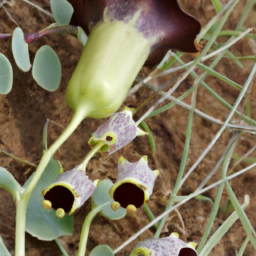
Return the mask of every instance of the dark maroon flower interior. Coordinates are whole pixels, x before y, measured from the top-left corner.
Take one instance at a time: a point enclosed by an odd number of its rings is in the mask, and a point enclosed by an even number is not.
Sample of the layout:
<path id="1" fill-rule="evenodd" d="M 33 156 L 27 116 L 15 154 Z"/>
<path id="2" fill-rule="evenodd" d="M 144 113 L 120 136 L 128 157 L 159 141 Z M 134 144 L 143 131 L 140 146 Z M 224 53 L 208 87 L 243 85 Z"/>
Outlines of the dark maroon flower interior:
<path id="1" fill-rule="evenodd" d="M 179 256 L 197 256 L 197 252 L 196 254 L 195 250 L 188 248 L 184 248 L 180 250 Z"/>
<path id="2" fill-rule="evenodd" d="M 116 189 L 113 196 L 114 200 L 120 203 L 121 207 L 125 208 L 129 205 L 133 205 L 137 208 L 141 207 L 143 205 L 144 201 L 144 194 L 143 190 L 139 188 L 135 185 L 130 183 L 123 183 Z"/>
<path id="3" fill-rule="evenodd" d="M 113 138 L 111 136 L 107 136 L 106 139 L 108 141 L 112 141 Z"/>
<path id="4" fill-rule="evenodd" d="M 108 14 L 111 20 L 116 20 L 128 22 L 127 17 L 133 17 L 137 10 L 142 10 L 135 26 L 138 31 L 147 39 L 155 39 L 155 43 L 152 45 L 151 52 L 146 64 L 151 65 L 157 64 L 161 60 L 168 49 L 174 49 L 186 52 L 198 52 L 195 46 L 194 42 L 197 35 L 200 31 L 201 27 L 200 23 L 193 17 L 182 10 L 177 0 L 97 0 L 68 0 L 74 8 L 74 13 L 70 24 L 81 26 L 88 33 L 98 22 L 103 20 L 103 14 L 105 7 L 108 7 Z"/>
<path id="5" fill-rule="evenodd" d="M 49 200 L 52 204 L 52 208 L 56 210 L 59 208 L 63 208 L 66 213 L 70 212 L 71 209 L 74 201 L 74 195 L 66 188 L 62 186 L 55 186 L 49 190 L 44 196 L 45 200 Z"/>

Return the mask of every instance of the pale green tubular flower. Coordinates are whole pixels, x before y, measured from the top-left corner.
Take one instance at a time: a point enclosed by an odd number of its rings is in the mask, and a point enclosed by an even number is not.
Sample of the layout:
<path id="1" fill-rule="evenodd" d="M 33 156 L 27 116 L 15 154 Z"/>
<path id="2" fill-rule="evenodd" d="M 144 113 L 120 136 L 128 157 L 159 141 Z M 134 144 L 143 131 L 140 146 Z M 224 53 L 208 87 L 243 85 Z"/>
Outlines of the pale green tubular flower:
<path id="1" fill-rule="evenodd" d="M 116 0 L 69 0 L 74 9 L 74 14 L 72 20 L 72 24 L 81 26 L 89 35 L 87 43 L 84 48 L 78 64 L 69 82 L 66 94 L 66 99 L 69 106 L 76 112 L 81 112 L 85 116 L 95 118 L 103 118 L 111 115 L 118 110 L 125 98 L 128 91 L 140 70 L 145 63 L 152 65 L 157 63 L 170 48 L 196 53 L 198 51 L 195 43 L 195 39 L 201 28 L 200 23 L 194 18 L 183 11 L 176 0 L 130 0 L 126 1 Z"/>
<path id="2" fill-rule="evenodd" d="M 133 18 L 127 23 L 121 22 L 116 20 L 110 21 L 106 10 L 104 21 L 97 24 L 92 31 L 85 46 L 79 62 L 69 82 L 66 94 L 66 99 L 69 106 L 75 111 L 84 107 L 87 111 L 87 116 L 94 118 L 103 118 L 109 116 L 118 110 L 125 98 L 129 89 L 147 58 L 150 52 L 151 43 L 135 30 L 135 24 L 138 17 L 139 13 L 135 14 Z"/>

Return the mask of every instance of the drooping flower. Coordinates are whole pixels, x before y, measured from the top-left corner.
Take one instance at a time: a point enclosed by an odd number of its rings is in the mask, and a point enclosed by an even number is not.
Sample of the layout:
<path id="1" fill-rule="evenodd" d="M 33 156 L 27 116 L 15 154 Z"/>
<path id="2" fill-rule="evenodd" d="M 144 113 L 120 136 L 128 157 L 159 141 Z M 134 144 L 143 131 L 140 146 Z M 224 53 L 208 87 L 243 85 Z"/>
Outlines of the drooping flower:
<path id="1" fill-rule="evenodd" d="M 136 211 L 136 209 L 142 206 L 144 202 L 148 201 L 152 193 L 154 184 L 157 176 L 159 173 L 157 170 L 153 171 L 149 168 L 147 160 L 147 156 L 145 156 L 135 163 L 131 163 L 122 157 L 120 157 L 118 165 L 118 174 L 116 182 L 111 188 L 109 192 L 110 196 L 117 202 L 121 205 L 120 206 L 127 209 L 127 211 Z"/>
<path id="2" fill-rule="evenodd" d="M 154 64 L 160 60 L 169 48 L 192 52 L 197 52 L 194 42 L 196 37 L 200 30 L 200 23 L 194 18 L 185 13 L 180 7 L 176 0 L 96 0 L 68 0 L 74 8 L 73 21 L 73 25 L 79 25 L 90 34 L 78 64 L 70 80 L 66 94 L 66 99 L 69 106 L 76 112 L 83 112 L 85 116 L 95 118 L 102 118 L 107 117 L 116 112 L 126 97 L 127 93 L 141 68 L 145 63 Z"/>
<path id="3" fill-rule="evenodd" d="M 195 40 L 197 35 L 200 31 L 201 27 L 200 23 L 193 17 L 187 13 L 183 11 L 179 4 L 178 0 L 103 0 L 93 0 L 95 1 L 86 0 L 82 1 L 78 0 L 68 0 L 72 5 L 74 9 L 74 12 L 71 23 L 82 27 L 88 34 L 93 31 L 92 29 L 100 22 L 106 22 L 105 16 L 108 16 L 108 20 L 112 21 L 116 20 L 124 23 L 128 23 L 136 16 L 134 27 L 140 34 L 150 42 L 150 55 L 147 61 L 148 64 L 155 64 L 159 62 L 167 51 L 169 49 L 174 49 L 186 52 L 194 53 L 198 52 Z"/>
<path id="4" fill-rule="evenodd" d="M 55 182 L 50 185 L 42 191 L 45 201 L 44 199 L 43 205 L 45 209 L 53 208 L 56 212 L 56 216 L 62 218 L 65 214 L 70 215 L 77 209 L 82 206 L 85 202 L 92 194 L 95 188 L 94 184 L 88 177 L 84 172 L 78 169 L 74 168 L 74 169 L 65 172 L 59 175 Z"/>
<path id="5" fill-rule="evenodd" d="M 190 243 L 186 244 L 185 242 L 180 239 L 178 233 L 172 233 L 169 237 L 161 238 L 152 238 L 139 242 L 132 251 L 130 255 L 131 256 L 167 256 L 165 255 L 172 256 L 197 256 L 197 252 L 195 251 L 196 243 Z"/>
<path id="6" fill-rule="evenodd" d="M 115 152 L 123 147 L 129 143 L 137 136 L 145 135 L 146 133 L 137 127 L 132 117 L 132 109 L 126 107 L 124 111 L 113 114 L 106 122 L 99 126 L 95 133 L 93 133 L 88 143 L 92 147 L 101 142 L 105 142 L 104 148 L 102 146 L 101 152 L 105 155 L 109 155 Z"/>

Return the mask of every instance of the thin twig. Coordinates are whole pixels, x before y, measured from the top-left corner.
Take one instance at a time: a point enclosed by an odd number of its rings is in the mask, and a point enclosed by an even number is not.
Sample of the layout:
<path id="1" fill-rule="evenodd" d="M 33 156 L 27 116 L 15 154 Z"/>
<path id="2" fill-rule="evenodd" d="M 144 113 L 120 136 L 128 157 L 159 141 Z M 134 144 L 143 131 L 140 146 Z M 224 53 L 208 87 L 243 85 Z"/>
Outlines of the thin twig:
<path id="1" fill-rule="evenodd" d="M 53 18 L 53 15 L 49 12 L 45 10 L 39 6 L 27 0 L 23 0 L 21 1 L 25 2 L 30 5 L 36 8 L 46 14 L 50 17 Z"/>
<path id="2" fill-rule="evenodd" d="M 31 166 L 36 167 L 38 166 L 34 164 L 27 161 L 28 160 L 23 160 L 14 156 L 10 153 L 9 153 L 4 150 L 0 148 L 0 152 L 1 152 L 6 155 L 16 160 Z"/>

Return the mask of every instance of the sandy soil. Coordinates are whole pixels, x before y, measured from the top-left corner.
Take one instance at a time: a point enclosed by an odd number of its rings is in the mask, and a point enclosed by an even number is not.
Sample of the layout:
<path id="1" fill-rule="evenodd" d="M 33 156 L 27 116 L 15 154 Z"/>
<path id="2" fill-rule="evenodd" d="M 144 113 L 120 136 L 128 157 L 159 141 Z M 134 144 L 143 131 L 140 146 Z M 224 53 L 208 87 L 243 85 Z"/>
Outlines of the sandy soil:
<path id="1" fill-rule="evenodd" d="M 62 64 L 62 80 L 60 88 L 54 93 L 47 92 L 40 88 L 32 78 L 31 73 L 22 73 L 15 64 L 12 56 L 10 40 L 0 42 L 0 52 L 6 55 L 13 65 L 14 73 L 14 85 L 12 91 L 6 96 L 0 96 L 0 147 L 18 157 L 35 163 L 39 161 L 42 155 L 42 129 L 47 118 L 65 127 L 72 118 L 72 111 L 67 107 L 64 96 L 67 84 L 82 51 L 82 47 L 74 37 L 66 35 L 51 35 L 42 38 L 29 46 L 30 54 L 32 62 L 36 52 L 42 45 L 48 44 L 57 52 Z M 156 216 L 162 213 L 170 195 L 178 173 L 183 151 L 187 123 L 188 111 L 180 107 L 175 107 L 147 121 L 156 142 L 156 153 L 152 154 L 147 137 L 138 137 L 130 144 L 121 150 L 107 158 L 98 155 L 88 164 L 88 175 L 93 179 L 116 178 L 118 158 L 122 155 L 131 162 L 137 161 L 142 155 L 148 155 L 150 168 L 160 170 L 160 175 L 156 182 L 153 195 L 148 204 Z M 94 219 L 90 232 L 87 249 L 89 253 L 97 244 L 107 244 L 114 249 L 149 222 L 143 209 L 139 209 L 136 214 L 131 214 L 120 220 L 114 221 L 98 216 Z M 172 232 L 179 232 L 182 239 L 199 243 L 204 231 L 211 208 L 211 203 L 193 199 L 178 209 L 186 226 L 184 231 L 182 225 L 176 213 L 171 214 L 162 236 L 166 236 Z M 86 119 L 77 130 L 57 152 L 55 158 L 60 160 L 65 170 L 69 170 L 78 164 L 89 150 L 87 142 L 91 134 L 103 120 Z M 227 129 L 182 187 L 179 195 L 186 195 L 194 191 L 202 180 L 213 167 L 223 152 L 233 133 Z M 11 7 L 5 5 L 13 18 L 22 28 L 25 32 L 33 32 L 41 29 L 54 22 L 51 18 L 21 0 L 17 0 Z M 220 127 L 195 115 L 190 150 L 186 170 L 190 168 L 210 142 Z M 0 233 L 12 254 L 14 253 L 15 221 L 15 206 L 10 195 L 0 188 Z M 246 209 L 246 213 L 255 228 L 256 222 L 255 214 L 256 210 L 256 191 L 254 187 L 256 176 L 256 169 L 251 171 L 229 182 L 241 204 L 246 193 L 251 197 L 251 205 Z M 217 245 L 210 255 L 233 256 L 240 247 L 246 236 L 240 221 L 237 221 L 222 240 Z M 209 115 L 224 121 L 230 111 L 217 102 L 205 89 L 199 87 L 196 107 Z M 224 58 L 215 69 L 243 86 L 253 64 L 251 61 L 243 62 L 244 68 L 240 69 L 231 59 Z M 91 206 L 89 200 L 75 215 L 74 235 L 70 237 L 61 237 L 60 240 L 68 252 L 70 256 L 76 255 L 82 223 Z M 182 6 L 201 21 L 203 26 L 216 14 L 209 0 L 182 0 Z M 42 242 L 27 234 L 26 239 L 26 255 L 55 256 L 62 255 L 54 242 Z M 0 153 L 0 165 L 8 169 L 20 183 L 24 184 L 34 169 Z M 231 104 L 235 102 L 239 91 L 209 75 L 205 80 L 213 89 Z M 230 49 L 235 55 L 242 56 L 255 54 L 255 39 L 244 39 Z M 239 141 L 235 151 L 237 155 L 242 155 L 255 145 L 256 139 L 253 134 L 244 134 Z M 127 98 L 123 106 L 130 104 L 138 106 L 153 92 L 146 88 L 141 88 L 137 93 Z M 215 231 L 229 215 L 226 208 L 229 201 L 226 191 L 224 191 L 218 215 L 214 227 Z M 7 15 L 4 9 L 0 9 L 0 33 L 11 33 L 16 26 Z M 240 17 L 245 1 L 241 0 L 231 15 L 229 20 L 225 26 L 226 29 L 233 29 Z M 139 241 L 153 236 L 154 229 L 150 229 L 123 250 L 117 256 L 128 256 L 134 245 Z M 49 145 L 59 136 L 63 129 L 51 122 L 49 133 Z M 193 83 L 192 77 L 188 77 L 173 95 L 178 96 L 185 92 Z M 255 24 L 256 16 L 256 5 L 244 25 L 249 26 Z M 49 10 L 49 0 L 37 1 L 33 1 L 45 9 Z M 256 255 L 250 244 L 243 255 L 248 256 Z M 256 101 L 252 97 L 252 118 L 256 118 Z M 136 120 L 146 111 L 149 106 L 148 104 L 135 115 Z M 214 199 L 217 190 L 213 189 L 204 195 Z M 219 170 L 210 181 L 213 182 L 221 179 Z M 155 85 L 160 84 L 171 77 L 164 78 L 153 81 Z M 237 171 L 247 166 L 243 161 L 232 172 Z M 146 67 L 142 73 L 143 77 L 151 71 Z M 192 55 L 187 55 L 185 61 L 192 59 Z M 190 97 L 186 97 L 185 102 L 190 104 Z M 234 117 L 233 122 L 239 122 L 238 118 Z M 252 153 L 251 157 L 256 157 L 256 153 Z"/>

